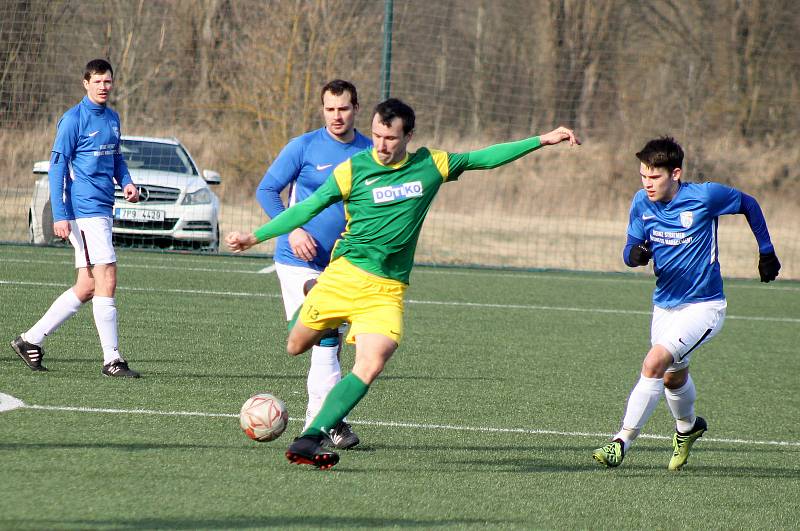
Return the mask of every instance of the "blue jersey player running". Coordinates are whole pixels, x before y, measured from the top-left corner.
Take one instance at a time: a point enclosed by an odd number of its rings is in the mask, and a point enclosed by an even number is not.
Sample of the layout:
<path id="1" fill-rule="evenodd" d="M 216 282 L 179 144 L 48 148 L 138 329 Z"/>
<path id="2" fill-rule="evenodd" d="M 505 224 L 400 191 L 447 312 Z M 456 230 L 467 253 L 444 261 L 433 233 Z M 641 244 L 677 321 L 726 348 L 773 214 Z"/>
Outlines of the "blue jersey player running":
<path id="1" fill-rule="evenodd" d="M 761 209 L 754 198 L 734 188 L 711 182 L 701 184 L 681 182 L 684 151 L 671 137 L 662 137 L 648 142 L 637 155 L 643 187 L 633 198 L 628 225 L 628 240 L 623 252 L 624 261 L 629 267 L 644 266 L 653 258 L 656 286 L 653 296 L 654 307 L 651 328 L 651 347 L 643 362 L 640 377 L 629 397 L 621 428 L 611 441 L 593 452 L 593 458 L 607 467 L 619 466 L 631 445 L 651 415 L 663 394 L 676 424 L 676 432 L 673 436 L 673 454 L 668 465 L 669 470 L 678 470 L 687 462 L 692 445 L 707 429 L 706 421 L 695 414 L 696 389 L 689 373 L 689 361 L 694 351 L 721 331 L 726 311 L 726 303 L 718 259 L 717 227 L 719 215 L 744 214 L 757 241 L 760 254 L 758 267 L 762 283 L 776 280 L 780 268 Z"/>
<path id="2" fill-rule="evenodd" d="M 292 139 L 284 148 L 266 172 L 257 190 L 256 197 L 264 210 L 272 219 L 285 210 L 280 193 L 288 187 L 288 207 L 306 199 L 325 181 L 335 167 L 357 153 L 373 146 L 371 140 L 355 130 L 355 120 L 359 107 L 356 87 L 350 82 L 338 79 L 328 82 L 321 90 L 320 95 L 325 126 Z M 328 264 L 334 244 L 345 229 L 346 223 L 343 204 L 339 202 L 325 209 L 302 227 L 278 238 L 275 253 L 275 267 L 280 282 L 287 320 L 291 319 L 303 302 L 305 293 Z M 307 380 L 308 402 L 306 413 L 306 426 L 315 417 L 329 391 L 341 378 L 339 355 L 341 340 L 339 331 L 335 329 L 330 331 L 312 348 L 311 363 Z M 329 435 L 331 445 L 343 449 L 350 448 L 361 442 L 346 420 L 331 428 Z"/>
<path id="3" fill-rule="evenodd" d="M 42 345 L 45 338 L 79 310 L 83 303 L 92 301 L 94 319 L 102 347 L 104 363 L 101 374 L 113 377 L 139 377 L 139 373 L 129 368 L 118 349 L 117 311 L 115 301 L 116 275 L 116 258 L 112 240 L 112 221 L 115 184 L 122 188 L 124 198 L 131 202 L 138 202 L 138 191 L 132 180 L 120 149 L 121 130 L 119 116 L 106 105 L 113 87 L 113 69 L 107 61 L 97 58 L 86 65 L 83 84 L 87 94 L 78 104 L 67 111 L 59 121 L 50 159 L 49 182 L 55 235 L 70 242 L 74 248 L 77 279 L 74 285 L 59 296 L 35 325 L 12 341 L 12 348 L 33 371 L 44 371 Z"/>

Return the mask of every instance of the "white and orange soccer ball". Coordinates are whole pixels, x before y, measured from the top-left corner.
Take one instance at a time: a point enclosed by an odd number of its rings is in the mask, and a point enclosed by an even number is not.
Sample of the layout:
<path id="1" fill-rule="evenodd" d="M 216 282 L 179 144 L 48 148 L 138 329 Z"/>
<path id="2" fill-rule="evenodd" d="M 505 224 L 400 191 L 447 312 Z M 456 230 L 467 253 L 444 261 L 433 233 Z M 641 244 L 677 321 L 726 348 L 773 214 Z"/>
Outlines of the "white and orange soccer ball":
<path id="1" fill-rule="evenodd" d="M 240 413 L 240 426 L 247 436 L 255 441 L 264 442 L 275 440 L 285 431 L 288 423 L 288 413 L 284 402 L 278 398 L 268 393 L 259 393 L 249 398 L 242 406 Z"/>

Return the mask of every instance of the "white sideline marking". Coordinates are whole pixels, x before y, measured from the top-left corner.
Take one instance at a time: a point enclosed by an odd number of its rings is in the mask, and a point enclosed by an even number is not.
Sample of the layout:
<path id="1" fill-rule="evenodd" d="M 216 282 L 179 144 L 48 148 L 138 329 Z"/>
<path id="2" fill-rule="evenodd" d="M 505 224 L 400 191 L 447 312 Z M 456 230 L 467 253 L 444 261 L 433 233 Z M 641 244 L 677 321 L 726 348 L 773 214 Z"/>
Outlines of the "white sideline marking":
<path id="1" fill-rule="evenodd" d="M 177 289 L 155 290 L 151 288 L 137 287 L 126 287 L 118 286 L 117 290 L 140 292 L 159 293 L 193 294 L 206 295 L 226 296 L 249 297 L 272 298 L 280 298 L 281 294 L 273 293 L 230 292 L 224 292 L 207 290 L 185 289 Z M 14 281 L 0 280 L 0 285 L 40 286 L 43 287 L 70 287 L 72 284 L 61 283 Z"/>
<path id="2" fill-rule="evenodd" d="M 650 316 L 652 311 L 593 308 L 564 307 L 537 305 L 480 303 L 445 301 L 430 301 L 409 299 L 405 302 L 412 304 L 451 306 L 504 309 L 513 309 L 547 311 L 557 311 Z M 232 292 L 205 290 L 179 289 L 171 289 L 155 290 L 151 288 L 118 286 L 117 290 L 155 293 L 153 292 L 168 293 L 244 297 L 281 298 L 280 294 L 272 293 Z M 726 315 L 726 319 L 750 321 L 758 321 L 796 323 L 800 323 L 800 318 L 792 318 Z M 39 282 L 0 280 L 0 285 L 10 285 L 48 287 L 68 287 L 72 284 Z"/>
<path id="3" fill-rule="evenodd" d="M 570 437 L 608 438 L 609 433 L 597 433 L 521 428 L 506 428 L 463 426 L 440 424 L 428 424 L 365 420 L 358 421 L 348 420 L 352 424 L 357 425 L 450 431 L 463 431 L 489 433 L 511 433 L 533 435 L 552 435 Z M 189 411 L 165 411 L 141 409 L 98 408 L 63 406 L 39 405 L 28 405 L 13 397 L 0 393 L 0 405 L 4 397 L 15 400 L 19 403 L 18 407 L 37 410 L 82 412 L 87 413 L 134 414 L 169 416 L 184 416 L 238 418 L 239 414 L 229 413 L 216 413 Z M 800 446 L 800 442 L 796 441 L 751 440 L 704 437 L 704 440 L 713 442 L 778 446 L 791 447 Z M 641 434 L 639 438 L 662 440 L 671 440 L 672 436 Z M 289 420 L 295 422 L 303 421 L 306 419 L 290 417 Z"/>
<path id="4" fill-rule="evenodd" d="M 266 267 L 256 272 L 259 273 L 264 274 L 268 274 L 273 272 L 277 269 L 274 263 L 271 265 Z"/>
<path id="5" fill-rule="evenodd" d="M 257 274 L 269 268 L 267 268 L 258 271 L 239 269 L 223 269 L 203 267 L 182 267 L 141 264 L 131 264 L 127 262 L 121 267 L 135 269 L 140 269 L 175 270 L 197 272 L 222 273 L 249 274 Z M 34 260 L 12 259 L 1 258 L 0 262 L 5 262 L 24 263 L 28 264 L 33 263 L 42 264 L 61 265 L 74 266 L 74 261 L 68 261 L 58 262 L 46 260 Z"/>
<path id="6" fill-rule="evenodd" d="M 426 301 L 409 299 L 407 302 L 417 304 L 439 305 L 505 309 L 527 309 L 532 310 L 555 311 L 617 314 L 634 315 L 643 315 L 650 316 L 652 311 L 627 310 L 595 308 L 561 307 L 537 305 L 502 304 L 484 303 L 457 302 L 447 301 Z M 726 319 L 757 321 L 800 323 L 800 318 L 761 317 L 757 316 L 741 316 L 727 315 Z"/>
<path id="7" fill-rule="evenodd" d="M 13 410 L 25 406 L 24 402 L 8 394 L 0 393 L 0 412 Z"/>
<path id="8" fill-rule="evenodd" d="M 648 284 L 654 284 L 654 278 L 645 274 L 608 277 L 590 276 L 584 277 L 532 272 L 520 270 L 511 272 L 491 269 L 459 270 L 452 268 L 419 265 L 413 270 L 413 274 L 442 274 L 452 276 L 482 276 L 549 280 L 593 282 L 618 282 Z M 135 264 L 127 260 L 123 263 L 125 268 L 176 270 L 183 271 L 242 274 L 256 274 L 273 273 L 273 266 L 267 266 L 259 270 L 239 269 L 219 269 L 204 267 L 182 267 L 146 264 Z M 726 290 L 737 289 L 768 289 L 774 291 L 800 292 L 800 287 L 787 286 L 780 284 L 741 284 L 732 282 L 739 279 L 725 279 L 729 283 L 725 286 Z M 66 265 L 71 266 L 75 263 L 71 260 L 62 261 L 50 260 L 35 260 L 8 258 L 0 258 L 0 262 L 33 263 Z M 181 262 L 208 263 L 208 259 L 189 260 L 185 257 L 181 257 Z M 586 271 L 581 273 L 601 274 L 604 272 Z M 154 260 L 163 257 L 147 257 Z"/>

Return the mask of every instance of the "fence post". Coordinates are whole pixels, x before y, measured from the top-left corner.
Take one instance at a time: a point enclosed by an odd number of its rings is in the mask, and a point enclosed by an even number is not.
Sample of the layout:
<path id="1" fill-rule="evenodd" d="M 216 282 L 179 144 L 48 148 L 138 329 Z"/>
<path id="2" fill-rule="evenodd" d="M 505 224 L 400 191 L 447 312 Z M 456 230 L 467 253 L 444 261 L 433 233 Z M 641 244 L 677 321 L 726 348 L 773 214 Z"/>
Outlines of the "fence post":
<path id="1" fill-rule="evenodd" d="M 382 73 L 381 77 L 382 81 L 381 86 L 381 99 L 384 100 L 389 97 L 391 89 L 392 30 L 393 28 L 393 0 L 385 0 L 384 24 L 383 33 L 384 40 L 383 45 L 382 63 L 381 68 Z"/>

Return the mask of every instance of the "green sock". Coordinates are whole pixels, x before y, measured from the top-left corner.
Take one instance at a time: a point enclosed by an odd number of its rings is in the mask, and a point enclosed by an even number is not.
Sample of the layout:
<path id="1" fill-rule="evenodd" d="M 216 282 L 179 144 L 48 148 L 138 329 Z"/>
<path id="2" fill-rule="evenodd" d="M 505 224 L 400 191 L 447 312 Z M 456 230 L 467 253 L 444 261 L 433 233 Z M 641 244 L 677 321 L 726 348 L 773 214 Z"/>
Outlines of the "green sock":
<path id="1" fill-rule="evenodd" d="M 328 394 L 320 411 L 302 435 L 321 435 L 334 426 L 345 417 L 367 393 L 369 386 L 351 372 L 335 385 Z"/>

